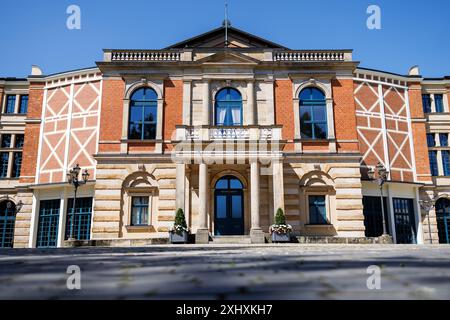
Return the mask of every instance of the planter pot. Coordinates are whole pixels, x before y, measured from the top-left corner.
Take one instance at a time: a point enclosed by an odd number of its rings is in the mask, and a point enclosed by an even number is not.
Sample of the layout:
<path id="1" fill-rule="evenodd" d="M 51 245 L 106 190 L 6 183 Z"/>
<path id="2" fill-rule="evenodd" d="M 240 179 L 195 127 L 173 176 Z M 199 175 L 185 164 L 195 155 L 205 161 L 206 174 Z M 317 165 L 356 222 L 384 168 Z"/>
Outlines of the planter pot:
<path id="1" fill-rule="evenodd" d="M 170 232 L 169 233 L 170 242 L 173 244 L 180 243 L 184 243 L 184 244 L 188 243 L 189 233 L 185 231 L 184 230 L 181 234 Z"/>
<path id="2" fill-rule="evenodd" d="M 289 233 L 285 233 L 287 234 L 273 232 L 271 235 L 272 241 L 272 242 L 276 243 L 277 242 L 291 242 L 291 234 Z"/>

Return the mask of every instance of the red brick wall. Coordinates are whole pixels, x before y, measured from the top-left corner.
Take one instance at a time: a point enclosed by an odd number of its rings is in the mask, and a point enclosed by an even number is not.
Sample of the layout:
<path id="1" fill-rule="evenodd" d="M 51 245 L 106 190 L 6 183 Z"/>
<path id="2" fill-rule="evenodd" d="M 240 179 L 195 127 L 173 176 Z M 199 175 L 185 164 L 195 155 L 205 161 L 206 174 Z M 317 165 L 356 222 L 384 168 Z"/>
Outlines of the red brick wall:
<path id="1" fill-rule="evenodd" d="M 418 176 L 419 174 L 418 180 L 421 182 L 427 182 L 431 181 L 431 177 L 420 177 L 420 175 L 430 175 L 430 169 L 426 136 L 426 127 L 425 123 L 421 122 L 416 122 L 412 121 L 412 130 L 414 145 L 414 150 L 416 166 L 416 172 Z M 408 93 L 409 97 L 410 110 L 412 119 L 424 119 L 423 107 L 422 102 L 422 96 L 421 87 L 419 83 L 410 84 Z"/>
<path id="2" fill-rule="evenodd" d="M 283 126 L 282 131 L 282 136 L 284 140 L 293 140 L 295 135 L 295 127 L 293 109 L 293 101 L 292 97 L 293 87 L 291 80 L 276 80 L 275 83 L 275 124 Z M 288 143 L 284 150 L 290 151 L 294 149 L 293 143 Z"/>
<path id="3" fill-rule="evenodd" d="M 163 135 L 163 140 L 171 140 L 177 125 L 182 125 L 183 95 L 183 81 L 179 80 L 164 80 L 164 86 L 165 90 L 164 91 L 165 96 L 164 99 L 164 112 Z"/>
<path id="4" fill-rule="evenodd" d="M 356 126 L 356 111 L 354 99 L 354 85 L 353 80 L 349 79 L 341 80 L 343 79 L 334 79 L 332 83 L 334 110 L 335 132 L 337 140 L 357 140 L 358 138 Z M 350 143 L 338 143 L 338 152 L 359 151 L 359 147 L 358 142 Z"/>
<path id="5" fill-rule="evenodd" d="M 25 127 L 25 137 L 23 151 L 23 156 L 21 174 L 20 183 L 33 183 L 35 179 L 40 136 L 40 123 L 28 123 Z M 41 119 L 44 93 L 44 82 L 31 82 L 29 90 L 29 101 L 27 119 Z"/>
<path id="6" fill-rule="evenodd" d="M 103 82 L 101 113 L 99 141 L 99 152 L 120 152 L 120 145 L 119 143 L 122 137 L 123 100 L 125 95 L 125 84 L 123 80 L 110 79 L 112 80 L 105 79 Z M 103 144 L 102 141 L 106 141 Z"/>

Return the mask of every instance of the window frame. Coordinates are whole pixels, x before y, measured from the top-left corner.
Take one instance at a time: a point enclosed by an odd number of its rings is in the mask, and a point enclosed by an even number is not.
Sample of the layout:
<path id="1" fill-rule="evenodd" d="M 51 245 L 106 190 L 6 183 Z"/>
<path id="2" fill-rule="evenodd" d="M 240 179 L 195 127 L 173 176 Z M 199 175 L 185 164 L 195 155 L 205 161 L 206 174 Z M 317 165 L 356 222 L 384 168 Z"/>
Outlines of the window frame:
<path id="1" fill-rule="evenodd" d="M 216 93 L 214 102 L 214 125 L 224 127 L 238 127 L 243 126 L 243 98 L 241 92 L 237 88 L 231 87 L 223 87 Z M 240 99 L 230 99 L 218 100 L 219 94 L 226 90 L 227 91 L 233 91 L 239 94 Z M 239 104 L 240 112 L 240 123 L 234 123 L 233 120 L 232 110 L 236 107 L 237 104 Z M 218 118 L 219 115 L 218 110 L 220 108 L 225 108 L 226 110 L 225 118 L 224 123 L 219 123 Z M 227 92 L 226 97 L 231 97 L 231 94 Z"/>
<path id="2" fill-rule="evenodd" d="M 29 95 L 24 95 L 26 94 L 19 96 L 19 105 L 18 114 L 27 114 L 28 112 L 29 99 Z M 23 102 L 25 97 L 26 98 L 26 102 L 25 113 L 22 108 L 23 108 Z"/>
<path id="3" fill-rule="evenodd" d="M 6 94 L 5 100 L 5 104 L 3 112 L 5 114 L 14 114 L 16 113 L 15 106 L 16 108 L 17 99 L 17 95 L 15 94 Z M 12 98 L 13 102 L 12 109 L 12 113 L 8 108 L 10 107 L 9 98 Z"/>
<path id="4" fill-rule="evenodd" d="M 329 206 L 328 202 L 329 200 L 329 196 L 328 194 L 318 193 L 311 193 L 307 195 L 306 203 L 307 207 L 308 215 L 307 214 L 308 221 L 307 225 L 310 226 L 329 226 L 332 224 L 331 221 L 329 214 Z M 318 197 L 323 198 L 323 207 L 325 211 L 325 222 L 318 222 L 314 221 L 313 223 L 311 208 L 311 198 L 320 198 Z"/>
<path id="5" fill-rule="evenodd" d="M 422 94 L 422 103 L 423 111 L 425 114 L 433 112 L 432 111 L 432 105 L 431 94 L 425 93 L 427 94 Z M 428 103 L 428 105 L 425 104 L 425 101 L 429 102 Z"/>
<path id="6" fill-rule="evenodd" d="M 433 177 L 435 177 L 439 176 L 438 160 L 437 151 L 433 150 L 429 150 L 428 153 L 429 160 L 430 166 L 430 172 Z M 432 157 L 431 155 L 433 154 L 434 156 Z"/>
<path id="7" fill-rule="evenodd" d="M 313 86 L 309 86 L 302 89 L 299 93 L 298 100 L 299 98 L 299 111 L 300 133 L 300 138 L 303 140 L 327 140 L 329 135 L 328 134 L 329 129 L 328 126 L 328 119 L 327 100 L 326 95 L 321 88 Z M 321 108 L 324 115 L 324 120 L 314 120 L 314 108 Z M 324 133 L 325 137 L 316 137 L 316 126 L 320 126 L 324 125 L 325 129 Z M 309 120 L 302 120 L 302 109 L 306 109 L 304 108 L 308 108 L 308 112 L 312 118 Z M 311 90 L 310 98 L 309 100 L 301 99 L 302 93 L 307 90 Z M 313 90 L 317 90 L 323 97 L 323 99 L 312 99 L 313 95 Z M 311 126 L 311 137 L 308 137 L 304 131 L 305 125 Z"/>
<path id="8" fill-rule="evenodd" d="M 153 141 L 157 139 L 158 133 L 158 96 L 157 91 L 150 87 L 138 87 L 131 93 L 128 114 L 128 131 L 127 136 L 128 140 L 149 141 Z M 154 92 L 155 99 L 141 100 L 136 100 L 132 97 L 142 90 L 146 91 L 148 90 Z M 153 114 L 154 120 L 152 121 L 145 121 L 145 114 L 146 108 L 153 109 L 153 108 L 157 111 Z M 138 123 L 141 131 L 140 134 L 141 138 L 131 137 L 131 128 Z M 141 114 L 140 121 L 132 121 L 132 112 L 133 108 L 141 108 Z M 154 137 L 145 138 L 145 129 L 146 125 L 153 126 Z M 139 103 L 139 106 L 134 104 Z M 144 92 L 144 98 L 146 95 Z"/>

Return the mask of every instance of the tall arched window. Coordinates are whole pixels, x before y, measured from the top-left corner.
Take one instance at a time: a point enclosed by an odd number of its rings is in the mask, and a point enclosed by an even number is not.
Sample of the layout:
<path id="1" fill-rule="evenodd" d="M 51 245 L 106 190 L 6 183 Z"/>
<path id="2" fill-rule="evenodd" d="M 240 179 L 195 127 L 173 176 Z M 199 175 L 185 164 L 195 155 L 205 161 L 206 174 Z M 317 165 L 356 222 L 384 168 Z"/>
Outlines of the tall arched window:
<path id="1" fill-rule="evenodd" d="M 215 109 L 215 124 L 219 126 L 242 126 L 242 97 L 239 91 L 235 89 L 231 88 L 224 88 L 218 92 L 216 96 Z"/>
<path id="2" fill-rule="evenodd" d="M 16 207 L 14 203 L 10 201 L 4 201 L 0 203 L 0 247 L 9 248 L 13 247 L 14 238 L 15 216 Z"/>
<path id="3" fill-rule="evenodd" d="M 311 87 L 301 91 L 300 96 L 300 123 L 301 137 L 307 139 L 327 139 L 327 118 L 326 101 L 324 93 L 317 88 Z"/>
<path id="4" fill-rule="evenodd" d="M 133 93 L 130 100 L 129 132 L 128 137 L 130 139 L 137 139 L 139 140 L 156 139 L 157 114 L 157 110 L 158 98 L 156 92 L 150 88 L 140 88 Z"/>

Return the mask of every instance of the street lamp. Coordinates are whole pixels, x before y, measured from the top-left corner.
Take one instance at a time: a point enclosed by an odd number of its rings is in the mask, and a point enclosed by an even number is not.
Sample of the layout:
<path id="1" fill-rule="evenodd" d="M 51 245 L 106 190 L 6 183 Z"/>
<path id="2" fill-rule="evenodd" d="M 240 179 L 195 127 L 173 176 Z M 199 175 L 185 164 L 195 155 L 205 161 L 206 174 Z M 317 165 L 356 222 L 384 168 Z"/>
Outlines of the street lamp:
<path id="1" fill-rule="evenodd" d="M 87 183 L 88 180 L 90 175 L 87 169 L 84 170 L 82 174 L 82 181 L 79 180 L 79 175 L 81 171 L 79 164 L 75 164 L 77 165 L 67 173 L 68 182 L 74 186 L 74 195 L 73 206 L 71 223 L 70 228 L 70 235 L 68 240 L 70 241 L 74 241 L 73 232 L 75 216 L 76 200 L 78 187 L 79 187 Z"/>
<path id="2" fill-rule="evenodd" d="M 388 172 L 386 168 L 380 163 L 378 163 L 374 171 L 374 168 L 370 168 L 368 172 L 368 176 L 371 181 L 376 181 L 380 189 L 381 200 L 382 218 L 383 232 L 383 236 L 387 236 L 387 231 L 385 217 L 384 209 L 383 192 L 383 186 L 387 180 L 388 178 Z"/>
<path id="3" fill-rule="evenodd" d="M 433 244 L 431 229 L 430 216 L 430 212 L 434 207 L 435 209 L 435 205 L 438 199 L 442 197 L 448 197 L 445 194 L 440 197 L 436 194 L 434 194 L 433 198 L 432 198 L 428 200 L 419 200 L 419 201 L 421 208 L 427 212 L 428 229 L 430 238 L 430 244 Z"/>
<path id="4" fill-rule="evenodd" d="M 19 200 L 17 204 L 15 206 L 14 213 L 15 215 L 20 212 L 23 206 L 23 204 L 22 200 Z M 13 205 L 14 204 L 10 201 L 8 201 L 6 205 L 8 209 L 12 209 Z"/>

